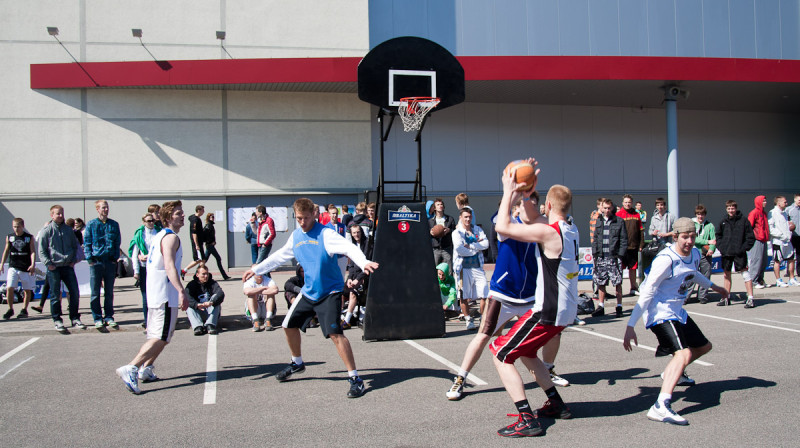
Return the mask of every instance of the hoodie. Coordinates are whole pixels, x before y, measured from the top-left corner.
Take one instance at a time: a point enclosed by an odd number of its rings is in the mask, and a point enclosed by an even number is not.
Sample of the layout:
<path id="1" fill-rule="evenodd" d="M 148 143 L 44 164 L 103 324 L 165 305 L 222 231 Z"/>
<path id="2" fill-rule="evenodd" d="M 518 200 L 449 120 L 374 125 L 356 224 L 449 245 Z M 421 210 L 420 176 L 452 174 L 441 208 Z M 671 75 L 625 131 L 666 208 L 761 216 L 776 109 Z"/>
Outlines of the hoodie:
<path id="1" fill-rule="evenodd" d="M 438 281 L 443 305 L 449 308 L 454 304 L 457 298 L 457 291 L 454 277 L 450 273 L 450 269 L 448 263 L 440 263 L 435 269 L 444 273 L 444 279 L 439 279 L 438 274 L 437 275 L 437 279 Z"/>
<path id="2" fill-rule="evenodd" d="M 188 283 L 185 289 L 189 304 L 189 307 L 196 310 L 198 305 L 205 302 L 211 302 L 214 307 L 219 306 L 224 300 L 225 295 L 222 289 L 209 272 L 208 282 L 201 283 L 195 273 L 193 280 Z"/>
<path id="3" fill-rule="evenodd" d="M 717 239 L 717 248 L 720 252 L 722 256 L 744 256 L 752 248 L 755 243 L 755 238 L 752 228 L 749 223 L 743 216 L 741 211 L 737 210 L 733 217 L 726 215 L 720 223 L 718 227 L 716 235 Z"/>
<path id="4" fill-rule="evenodd" d="M 792 233 L 789 229 L 788 220 L 787 216 L 784 210 L 782 210 L 777 205 L 769 212 L 768 219 L 769 227 L 773 245 L 784 246 L 789 245 Z"/>
<path id="5" fill-rule="evenodd" d="M 755 198 L 754 202 L 755 208 L 748 214 L 748 219 L 755 235 L 756 240 L 762 242 L 766 242 L 769 240 L 770 232 L 768 218 L 763 208 L 763 202 L 766 198 L 763 194 Z"/>

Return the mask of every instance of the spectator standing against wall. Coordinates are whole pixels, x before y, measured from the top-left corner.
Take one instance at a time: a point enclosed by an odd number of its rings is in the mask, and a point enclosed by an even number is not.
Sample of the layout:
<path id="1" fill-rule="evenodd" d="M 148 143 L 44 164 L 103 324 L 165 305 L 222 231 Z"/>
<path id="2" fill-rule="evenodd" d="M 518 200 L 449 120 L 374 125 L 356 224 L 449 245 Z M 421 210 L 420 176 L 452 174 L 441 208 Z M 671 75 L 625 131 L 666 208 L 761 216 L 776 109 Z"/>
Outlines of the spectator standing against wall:
<path id="1" fill-rule="evenodd" d="M 245 238 L 247 242 L 250 246 L 251 252 L 251 263 L 254 264 L 256 263 L 258 256 L 257 229 L 258 227 L 257 216 L 255 212 L 253 212 L 249 221 L 245 227 Z"/>
<path id="2" fill-rule="evenodd" d="M 57 331 L 64 333 L 68 330 L 63 326 L 61 301 L 62 293 L 61 286 L 63 281 L 69 293 L 69 313 L 72 326 L 83 330 L 84 326 L 80 321 L 79 306 L 79 288 L 74 269 L 77 257 L 79 243 L 72 228 L 66 225 L 64 221 L 64 208 L 60 205 L 53 205 L 50 210 L 51 219 L 39 233 L 39 256 L 41 261 L 48 269 L 47 278 L 50 288 L 51 315 Z"/>
<path id="3" fill-rule="evenodd" d="M 275 238 L 275 228 L 274 221 L 267 212 L 265 206 L 259 205 L 256 210 L 259 222 L 259 226 L 257 231 L 258 257 L 255 263 L 260 263 L 269 256 L 272 249 L 272 244 Z"/>
<path id="4" fill-rule="evenodd" d="M 452 256 L 453 250 L 452 233 L 456 226 L 455 220 L 450 216 L 444 213 L 445 206 L 442 198 L 436 198 L 433 203 L 434 215 L 429 220 L 429 226 L 432 228 L 437 225 L 443 225 L 444 231 L 441 237 L 437 237 L 433 236 L 433 229 L 431 232 L 431 239 L 434 256 L 434 264 L 437 265 L 443 262 L 448 264 L 452 270 Z"/>
<path id="5" fill-rule="evenodd" d="M 617 216 L 623 220 L 626 228 L 627 236 L 627 249 L 625 255 L 621 258 L 622 262 L 622 268 L 628 270 L 629 279 L 631 288 L 630 295 L 638 294 L 637 275 L 638 261 L 639 253 L 644 246 L 644 229 L 640 215 L 633 207 L 633 200 L 631 195 L 627 194 L 623 196 L 622 209 L 617 212 Z"/>
<path id="6" fill-rule="evenodd" d="M 731 293 L 731 268 L 733 267 L 742 274 L 748 297 L 746 301 L 753 305 L 753 291 L 754 269 L 748 269 L 749 255 L 756 241 L 753 229 L 748 219 L 739 211 L 737 202 L 729 199 L 726 203 L 726 216 L 717 227 L 717 248 L 721 254 L 721 262 L 724 278 L 724 287 L 727 292 Z M 729 296 L 723 296 L 717 306 L 725 306 L 730 304 Z"/>
<path id="7" fill-rule="evenodd" d="M 747 253 L 750 276 L 756 289 L 761 289 L 767 287 L 764 278 L 764 272 L 768 264 L 767 253 L 767 245 L 769 241 L 770 233 L 768 219 L 765 210 L 767 205 L 766 196 L 760 195 L 755 198 L 754 203 L 754 209 L 749 212 L 748 216 L 748 220 L 755 236 L 755 243 Z"/>
<path id="8" fill-rule="evenodd" d="M 800 193 L 794 194 L 793 203 L 785 209 L 790 222 L 790 228 L 794 226 L 790 240 L 795 252 L 795 265 L 796 269 L 800 266 L 797 262 L 800 257 Z M 795 284 L 800 284 L 796 277 L 792 277 L 789 281 L 791 285 L 793 280 Z"/>
<path id="9" fill-rule="evenodd" d="M 90 275 L 91 298 L 90 305 L 96 329 L 102 329 L 104 325 L 117 329 L 118 325 L 114 319 L 114 294 L 113 290 L 117 271 L 117 262 L 121 254 L 121 236 L 119 224 L 112 219 L 108 218 L 109 206 L 106 200 L 101 199 L 94 202 L 99 217 L 89 221 L 84 232 L 84 254 L 89 265 Z M 101 282 L 104 293 L 104 299 L 101 307 L 100 296 Z"/>
<path id="10" fill-rule="evenodd" d="M 792 286 L 796 286 L 794 279 L 794 271 L 795 265 L 794 250 L 791 244 L 791 236 L 794 229 L 791 224 L 786 213 L 784 211 L 787 206 L 786 198 L 782 196 L 777 196 L 774 200 L 774 208 L 768 213 L 768 221 L 770 232 L 772 246 L 773 262 L 773 267 L 776 279 L 776 286 L 781 287 L 787 287 L 791 284 L 781 279 L 780 274 L 780 263 L 785 260 L 787 263 L 787 271 Z"/>
<path id="11" fill-rule="evenodd" d="M 146 294 L 147 274 L 146 264 L 148 257 L 150 244 L 155 236 L 161 229 L 156 227 L 156 221 L 153 217 L 152 213 L 147 213 L 142 218 L 143 224 L 134 232 L 134 236 L 130 243 L 129 250 L 129 256 L 133 259 L 134 272 L 134 276 L 139 283 L 139 286 L 142 297 L 143 311 L 144 318 L 142 327 L 146 329 L 147 313 L 147 298 Z"/>
<path id="12" fill-rule="evenodd" d="M 701 255 L 698 266 L 698 271 L 710 281 L 712 270 L 712 258 L 716 248 L 716 230 L 713 224 L 706 220 L 707 210 L 703 204 L 698 204 L 695 209 L 695 218 L 692 219 L 695 224 L 696 232 L 695 246 L 699 251 Z M 697 299 L 702 305 L 708 302 L 707 296 L 708 288 L 703 286 L 698 285 Z"/>
<path id="13" fill-rule="evenodd" d="M 10 319 L 14 314 L 14 302 L 15 292 L 18 282 L 21 284 L 24 295 L 22 309 L 16 318 L 28 318 L 28 307 L 33 295 L 33 291 L 35 284 L 35 250 L 34 237 L 25 230 L 24 219 L 17 217 L 12 220 L 13 233 L 7 235 L 5 246 L 0 264 L 0 273 L 3 272 L 5 261 L 9 259 L 9 267 L 7 277 L 7 290 L 6 294 L 8 309 L 3 316 L 4 321 Z"/>

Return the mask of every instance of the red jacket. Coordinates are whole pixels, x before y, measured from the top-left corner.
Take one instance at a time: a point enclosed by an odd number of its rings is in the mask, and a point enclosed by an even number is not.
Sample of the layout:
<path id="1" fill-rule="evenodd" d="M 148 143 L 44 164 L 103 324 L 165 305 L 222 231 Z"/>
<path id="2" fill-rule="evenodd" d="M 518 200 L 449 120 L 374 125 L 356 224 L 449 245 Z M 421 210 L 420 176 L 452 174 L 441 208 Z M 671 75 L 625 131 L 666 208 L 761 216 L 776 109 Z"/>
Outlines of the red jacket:
<path id="1" fill-rule="evenodd" d="M 755 198 L 754 202 L 755 208 L 748 214 L 748 219 L 752 227 L 757 241 L 766 242 L 769 240 L 770 233 L 769 229 L 768 218 L 763 208 L 763 201 L 765 200 L 765 196 L 761 195 Z"/>
<path id="2" fill-rule="evenodd" d="M 626 228 L 628 241 L 627 249 L 631 250 L 643 248 L 645 243 L 643 236 L 643 226 L 640 214 L 635 209 L 630 211 L 621 207 L 615 215 L 623 220 Z"/>
<path id="3" fill-rule="evenodd" d="M 275 238 L 275 228 L 273 219 L 271 217 L 267 216 L 265 220 L 261 222 L 258 228 L 258 232 L 257 237 L 258 247 L 270 245 Z"/>

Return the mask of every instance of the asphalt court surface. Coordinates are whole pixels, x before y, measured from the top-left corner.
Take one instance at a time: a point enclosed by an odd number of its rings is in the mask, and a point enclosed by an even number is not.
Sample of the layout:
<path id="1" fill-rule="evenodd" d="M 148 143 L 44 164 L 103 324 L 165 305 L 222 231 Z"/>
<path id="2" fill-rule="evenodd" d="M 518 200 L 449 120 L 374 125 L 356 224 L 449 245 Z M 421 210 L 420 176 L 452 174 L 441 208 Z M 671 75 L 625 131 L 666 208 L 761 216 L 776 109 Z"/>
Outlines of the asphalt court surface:
<path id="1" fill-rule="evenodd" d="M 160 381 L 141 385 L 144 394 L 136 397 L 128 392 L 113 370 L 131 360 L 145 338 L 137 325 L 141 314 L 131 279 L 120 279 L 116 295 L 118 330 L 101 334 L 92 328 L 62 336 L 53 330 L 48 316 L 0 322 L 0 394 L 3 412 L 0 436 L 12 446 L 240 446 L 244 444 L 303 446 L 509 446 L 526 442 L 496 436 L 497 429 L 513 422 L 514 406 L 501 385 L 487 351 L 477 363 L 463 399 L 453 403 L 444 398 L 455 372 L 447 366 L 458 365 L 474 332 L 466 331 L 462 322 L 447 322 L 447 337 L 410 341 L 363 342 L 360 329 L 347 330 L 360 373 L 369 388 L 363 398 L 347 399 L 346 371 L 332 344 L 315 328 L 303 336 L 303 355 L 308 370 L 281 384 L 273 376 L 290 360 L 282 330 L 254 333 L 238 320 L 243 304 L 240 281 L 220 282 L 227 294 L 223 310 L 223 331 L 218 337 L 195 337 L 184 323 L 155 365 Z M 747 311 L 738 300 L 731 307 L 691 304 L 686 308 L 715 348 L 687 371 L 699 384 L 676 388 L 673 407 L 691 422 L 687 428 L 649 421 L 645 415 L 660 389 L 659 375 L 668 361 L 643 348 L 626 353 L 620 341 L 635 297 L 625 297 L 625 318 L 604 317 L 587 320 L 587 325 L 565 329 L 555 369 L 572 384 L 558 390 L 574 414 L 573 420 L 542 420 L 546 442 L 582 446 L 626 446 L 652 444 L 727 446 L 795 446 L 795 404 L 800 394 L 798 344 L 800 340 L 800 288 L 757 290 L 757 308 Z M 528 373 L 523 372 L 531 405 L 540 406 L 546 398 Z M 640 324 L 636 329 L 641 346 L 656 347 L 655 337 Z M 86 297 L 81 299 L 84 324 L 91 320 Z M 285 302 L 279 297 L 279 315 L 285 313 Z M 279 286 L 289 274 L 275 276 Z"/>

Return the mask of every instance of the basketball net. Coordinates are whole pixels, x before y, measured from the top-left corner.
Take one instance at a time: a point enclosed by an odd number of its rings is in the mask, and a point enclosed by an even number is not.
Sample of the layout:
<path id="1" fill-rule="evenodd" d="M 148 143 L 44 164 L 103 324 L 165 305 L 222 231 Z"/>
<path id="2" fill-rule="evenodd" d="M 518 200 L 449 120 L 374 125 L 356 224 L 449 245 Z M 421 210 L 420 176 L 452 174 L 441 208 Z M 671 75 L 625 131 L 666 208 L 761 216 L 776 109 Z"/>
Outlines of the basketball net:
<path id="1" fill-rule="evenodd" d="M 409 97 L 400 99 L 398 108 L 398 112 L 403 122 L 404 127 L 404 131 L 409 132 L 419 130 L 423 120 L 430 110 L 436 107 L 440 103 L 440 98 L 430 97 Z"/>

